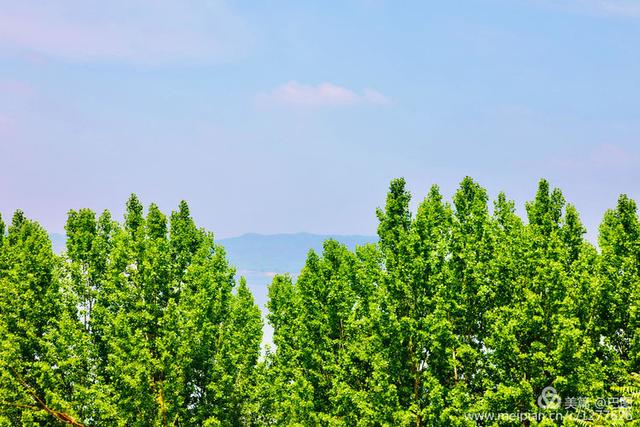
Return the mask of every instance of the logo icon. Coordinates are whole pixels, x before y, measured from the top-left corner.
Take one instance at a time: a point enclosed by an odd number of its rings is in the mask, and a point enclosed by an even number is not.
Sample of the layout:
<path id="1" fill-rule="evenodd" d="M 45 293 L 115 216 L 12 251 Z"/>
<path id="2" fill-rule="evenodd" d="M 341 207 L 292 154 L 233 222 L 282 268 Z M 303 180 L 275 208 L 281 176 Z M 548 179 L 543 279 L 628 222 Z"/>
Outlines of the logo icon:
<path id="1" fill-rule="evenodd" d="M 542 391 L 538 397 L 537 402 L 539 407 L 543 409 L 556 409 L 560 407 L 562 400 L 560 396 L 557 392 L 555 388 L 551 386 L 546 386 Z"/>

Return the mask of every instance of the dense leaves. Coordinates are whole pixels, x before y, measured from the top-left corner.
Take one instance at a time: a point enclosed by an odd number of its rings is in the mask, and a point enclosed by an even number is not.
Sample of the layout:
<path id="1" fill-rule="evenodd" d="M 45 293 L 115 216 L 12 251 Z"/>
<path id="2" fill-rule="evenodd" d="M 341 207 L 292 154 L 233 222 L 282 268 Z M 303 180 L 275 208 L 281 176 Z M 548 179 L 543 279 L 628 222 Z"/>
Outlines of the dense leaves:
<path id="1" fill-rule="evenodd" d="M 608 212 L 601 228 L 600 253 L 587 239 L 576 209 L 566 202 L 561 192 L 541 180 L 535 199 L 526 205 L 527 222 L 515 214 L 515 205 L 500 193 L 490 209 L 487 192 L 470 178 L 464 178 L 450 205 L 434 186 L 413 215 L 410 209 L 410 197 L 403 180 L 392 181 L 384 208 L 378 210 L 380 244 L 351 252 L 334 242 L 327 242 L 323 254 L 310 253 L 306 265 L 295 283 L 288 276 L 276 277 L 271 286 L 268 318 L 274 328 L 275 353 L 267 359 L 271 401 L 263 409 L 274 423 L 286 425 L 390 425 L 435 426 L 470 425 L 550 425 L 563 423 L 549 407 L 539 407 L 538 398 L 549 385 L 570 404 L 560 409 L 566 425 L 591 424 L 588 408 L 577 408 L 575 403 L 617 396 L 628 386 L 638 369 L 640 265 L 640 230 L 635 203 L 622 195 L 616 209 Z M 514 414 L 512 419 L 479 419 L 477 414 Z M 539 417 L 522 420 L 517 414 Z"/>
<path id="2" fill-rule="evenodd" d="M 0 425 L 75 423 L 79 425 L 245 425 L 244 419 L 250 415 L 249 397 L 256 382 L 255 376 L 262 334 L 261 314 L 243 281 L 235 291 L 234 270 L 228 265 L 223 248 L 214 244 L 212 235 L 196 227 L 185 202 L 167 219 L 153 203 L 145 216 L 138 198 L 132 195 L 127 204 L 124 224 L 117 224 L 106 211 L 99 218 L 90 210 L 69 211 L 67 226 L 67 251 L 61 259 L 54 255 L 45 230 L 17 211 L 7 234 L 2 233 L 2 250 L 0 260 L 1 353 L 0 390 Z"/>
<path id="3" fill-rule="evenodd" d="M 244 279 L 238 280 L 212 235 L 196 226 L 184 201 L 167 217 L 153 203 L 146 211 L 134 195 L 128 200 L 123 223 L 115 222 L 107 210 L 98 216 L 88 208 L 69 212 L 66 228 L 67 249 L 60 257 L 53 253 L 46 231 L 18 210 L 7 228 L 0 217 L 0 425 L 107 425 L 136 426 L 174 425 L 233 426 L 260 425 L 325 426 L 622 425 L 621 416 L 638 413 L 608 404 L 597 411 L 585 406 L 579 414 L 575 398 L 585 402 L 624 394 L 636 396 L 640 363 L 640 222 L 635 202 L 624 195 L 603 217 L 597 248 L 586 239 L 577 210 L 543 179 L 533 200 L 526 204 L 526 220 L 517 216 L 515 205 L 501 193 L 492 204 L 485 189 L 466 177 L 448 203 L 435 185 L 413 213 L 404 179 L 392 181 L 384 208 L 377 210 L 379 243 L 351 249 L 333 240 L 327 241 L 321 253 L 310 251 L 300 274 L 276 276 L 270 286 L 266 318 L 273 328 L 273 343 L 262 345 L 262 316 Z M 538 397 L 552 386 L 568 405 L 541 406 Z M 477 414 L 538 414 L 537 419 L 477 418 Z M 564 420 L 550 416 L 560 410 Z"/>

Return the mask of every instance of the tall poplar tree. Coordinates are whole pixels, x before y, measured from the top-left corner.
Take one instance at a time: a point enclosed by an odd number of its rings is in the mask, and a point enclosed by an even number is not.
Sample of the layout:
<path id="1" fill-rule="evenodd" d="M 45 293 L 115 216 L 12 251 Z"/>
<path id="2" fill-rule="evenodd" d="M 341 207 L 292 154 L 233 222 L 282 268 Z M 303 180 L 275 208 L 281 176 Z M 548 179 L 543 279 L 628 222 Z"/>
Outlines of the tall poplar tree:
<path id="1" fill-rule="evenodd" d="M 259 353 L 260 318 L 246 288 L 242 285 L 236 297 L 232 295 L 235 271 L 228 265 L 223 248 L 214 244 L 213 235 L 197 229 L 184 202 L 171 216 L 169 225 L 166 218 L 153 203 L 145 216 L 139 200 L 133 195 L 127 203 L 124 227 L 115 228 L 109 263 L 108 279 L 98 300 L 96 316 L 106 344 L 105 376 L 113 391 L 119 419 L 128 424 L 143 425 L 150 423 L 161 425 L 180 423 L 199 425 L 206 421 L 210 424 L 237 425 L 243 401 L 237 397 L 245 394 Z M 251 336 L 233 343 L 239 335 L 250 332 Z M 244 366 L 237 366 L 242 359 Z"/>
<path id="2" fill-rule="evenodd" d="M 596 297 L 597 323 L 597 339 L 603 338 L 600 348 L 601 356 L 611 372 L 611 381 L 619 383 L 626 372 L 638 372 L 640 368 L 640 279 L 640 223 L 635 202 L 623 194 L 618 200 L 616 208 L 606 212 L 600 228 L 599 245 L 601 250 L 599 278 L 599 289 Z"/>
<path id="3" fill-rule="evenodd" d="M 420 205 L 414 221 L 409 210 L 410 195 L 406 189 L 404 180 L 394 180 L 391 184 L 385 209 L 378 210 L 380 246 L 383 254 L 384 272 L 381 278 L 382 285 L 374 314 L 377 330 L 381 336 L 380 350 L 384 356 L 384 363 L 378 365 L 386 374 L 388 385 L 384 392 L 394 397 L 386 399 L 392 404 L 386 422 L 405 425 L 447 425 L 456 412 L 452 400 L 455 396 L 450 392 L 458 382 L 455 348 L 457 341 L 451 315 L 455 299 L 451 289 L 452 278 L 449 262 L 449 248 L 451 241 L 452 216 L 450 207 L 444 204 L 437 186 L 431 189 L 428 196 Z"/>
<path id="4" fill-rule="evenodd" d="M 65 307 L 60 298 L 61 293 L 58 275 L 59 262 L 52 250 L 51 243 L 45 230 L 35 222 L 27 219 L 22 211 L 16 211 L 6 237 L 3 233 L 0 252 L 0 344 L 0 424 L 11 425 L 25 425 L 43 423 L 56 419 L 60 422 L 75 423 L 76 414 L 67 398 L 69 394 L 60 378 L 66 374 L 70 380 L 74 372 L 63 372 L 67 366 L 57 364 L 55 344 L 52 339 L 60 329 Z"/>
<path id="5" fill-rule="evenodd" d="M 546 386 L 553 386 L 563 399 L 600 397 L 628 392 L 635 397 L 640 359 L 640 225 L 635 201 L 621 195 L 615 208 L 606 212 L 600 228 L 599 250 L 587 241 L 577 210 L 543 179 L 533 201 L 526 204 L 527 222 L 517 216 L 514 203 L 500 192 L 490 212 L 487 191 L 467 176 L 448 204 L 434 185 L 413 214 L 410 209 L 411 198 L 403 179 L 392 180 L 384 208 L 377 210 L 379 243 L 350 249 L 330 239 L 320 254 L 311 250 L 299 276 L 277 275 L 269 287 L 267 320 L 273 327 L 273 351 L 268 347 L 261 359 L 262 317 L 244 278 L 236 284 L 235 271 L 211 233 L 197 227 L 185 201 L 167 217 L 154 203 L 146 211 L 135 194 L 128 199 L 123 223 L 115 222 L 107 210 L 99 216 L 87 208 L 68 212 L 66 252 L 57 257 L 44 229 L 17 210 L 7 230 L 0 216 L 0 425 L 230 426 L 261 425 L 401 426 L 542 425 L 562 424 L 559 420 L 474 420 L 469 414 L 534 413 L 558 410 L 538 407 L 537 397 Z M 619 425 L 603 419 L 596 424 L 566 417 L 564 425 Z M 625 408 L 607 408 L 619 415 Z"/>
<path id="6" fill-rule="evenodd" d="M 511 299 L 491 314 L 491 332 L 487 340 L 491 377 L 496 385 L 487 391 L 484 399 L 485 409 L 500 411 L 538 412 L 536 398 L 545 387 L 552 386 L 564 397 L 595 396 L 602 387 L 602 369 L 595 355 L 595 346 L 588 331 L 589 296 L 592 291 L 594 270 L 592 266 L 593 248 L 583 241 L 584 230 L 573 207 L 566 205 L 560 190 L 551 190 L 547 181 L 541 180 L 535 200 L 527 204 L 528 223 L 523 230 L 504 201 L 499 203 L 502 207 L 496 210 L 501 246 L 510 242 L 515 243 L 509 255 L 498 255 L 499 278 L 508 280 L 512 285 Z"/>
<path id="7" fill-rule="evenodd" d="M 361 386 L 352 383 L 351 379 L 355 377 L 362 381 L 361 373 L 347 362 L 355 349 L 349 347 L 353 342 L 354 329 L 350 325 L 356 320 L 354 308 L 362 304 L 363 298 L 368 291 L 366 283 L 360 286 L 357 272 L 358 258 L 343 245 L 329 239 L 326 243 L 321 257 L 311 250 L 305 265 L 295 285 L 286 277 L 277 277 L 270 288 L 269 319 L 274 327 L 274 339 L 277 349 L 272 367 L 277 373 L 278 395 L 287 402 L 285 407 L 277 402 L 279 422 L 310 424 L 345 423 L 355 419 L 356 409 L 351 406 Z"/>

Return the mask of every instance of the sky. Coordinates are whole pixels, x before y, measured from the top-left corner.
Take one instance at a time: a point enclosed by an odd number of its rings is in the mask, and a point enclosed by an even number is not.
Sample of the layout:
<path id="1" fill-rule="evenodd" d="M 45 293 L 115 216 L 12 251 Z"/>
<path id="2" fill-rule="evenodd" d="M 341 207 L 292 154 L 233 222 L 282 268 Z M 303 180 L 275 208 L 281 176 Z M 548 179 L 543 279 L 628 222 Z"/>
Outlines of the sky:
<path id="1" fill-rule="evenodd" d="M 452 0 L 435 2 L 368 0 L 285 2 L 190 0 L 22 0 L 0 0 L 0 211 L 6 219 L 18 207 L 53 232 L 62 232 L 68 209 L 109 209 L 119 218 L 128 195 L 135 192 L 145 204 L 156 202 L 165 212 L 175 208 L 180 200 L 187 199 L 197 223 L 223 238 L 250 232 L 266 233 L 305 232 L 340 234 L 375 234 L 375 208 L 383 205 L 390 179 L 404 176 L 417 204 L 436 183 L 448 199 L 467 174 L 486 187 L 492 199 L 503 190 L 524 214 L 524 202 L 533 198 L 540 177 L 563 190 L 567 200 L 576 205 L 593 240 L 604 211 L 613 207 L 620 192 L 640 200 L 640 0 Z"/>

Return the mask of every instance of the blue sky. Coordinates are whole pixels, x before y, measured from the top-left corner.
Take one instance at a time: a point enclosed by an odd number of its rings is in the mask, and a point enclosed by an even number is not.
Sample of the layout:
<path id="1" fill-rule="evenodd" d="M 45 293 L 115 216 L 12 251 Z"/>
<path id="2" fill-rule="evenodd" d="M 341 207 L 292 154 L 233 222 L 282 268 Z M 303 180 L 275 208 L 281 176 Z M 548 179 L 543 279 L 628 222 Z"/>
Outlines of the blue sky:
<path id="1" fill-rule="evenodd" d="M 126 0 L 0 1 L 0 212 L 6 217 L 18 207 L 53 231 L 62 231 L 68 208 L 110 209 L 118 216 L 129 193 L 136 192 L 146 204 L 153 201 L 169 211 L 183 198 L 189 201 L 197 221 L 221 238 L 249 232 L 271 233 L 304 231 L 321 233 L 374 234 L 376 226 L 375 208 L 383 204 L 388 183 L 393 177 L 405 176 L 417 203 L 436 182 L 448 198 L 465 175 L 473 176 L 495 196 L 501 189 L 521 207 L 533 197 L 538 179 L 545 176 L 577 206 L 593 236 L 604 210 L 613 206 L 619 193 L 640 197 L 640 0 L 478 0 L 427 2 L 368 0 L 298 2 Z"/>

